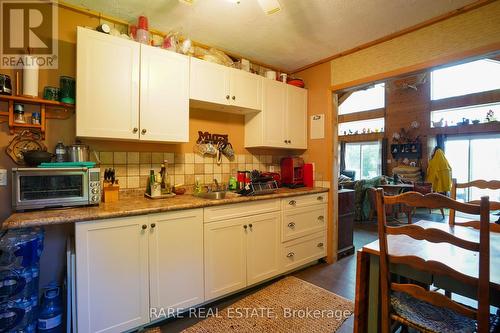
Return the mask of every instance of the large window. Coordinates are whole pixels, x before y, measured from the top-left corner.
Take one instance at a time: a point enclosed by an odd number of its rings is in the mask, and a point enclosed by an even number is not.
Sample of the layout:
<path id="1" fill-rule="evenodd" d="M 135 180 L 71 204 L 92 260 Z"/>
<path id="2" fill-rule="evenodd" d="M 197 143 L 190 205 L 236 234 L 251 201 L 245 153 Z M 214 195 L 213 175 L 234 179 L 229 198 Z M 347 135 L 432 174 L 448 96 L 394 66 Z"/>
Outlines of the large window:
<path id="1" fill-rule="evenodd" d="M 346 143 L 345 160 L 345 164 L 346 170 L 353 170 L 356 172 L 355 176 L 355 180 L 371 178 L 381 175 L 381 144 L 378 140 L 374 142 Z"/>
<path id="2" fill-rule="evenodd" d="M 341 103 L 338 110 L 338 114 L 341 115 L 383 108 L 385 107 L 385 84 L 381 83 L 373 86 L 373 87 L 364 90 L 360 90 L 352 93 L 345 101 Z"/>
<path id="3" fill-rule="evenodd" d="M 431 72 L 431 99 L 435 100 L 493 90 L 500 89 L 500 61 L 488 59 L 479 60 L 458 65 L 435 70 Z"/>
<path id="4" fill-rule="evenodd" d="M 495 135 L 463 136 L 448 138 L 445 143 L 445 154 L 452 169 L 452 177 L 457 179 L 457 182 L 462 183 L 468 182 L 479 179 L 489 180 L 498 179 L 500 167 L 500 134 Z M 468 189 L 458 189 L 457 194 L 457 199 L 464 201 L 477 200 L 482 196 L 488 195 L 492 201 L 500 201 L 500 192 L 497 190 L 483 190 L 475 188 Z"/>

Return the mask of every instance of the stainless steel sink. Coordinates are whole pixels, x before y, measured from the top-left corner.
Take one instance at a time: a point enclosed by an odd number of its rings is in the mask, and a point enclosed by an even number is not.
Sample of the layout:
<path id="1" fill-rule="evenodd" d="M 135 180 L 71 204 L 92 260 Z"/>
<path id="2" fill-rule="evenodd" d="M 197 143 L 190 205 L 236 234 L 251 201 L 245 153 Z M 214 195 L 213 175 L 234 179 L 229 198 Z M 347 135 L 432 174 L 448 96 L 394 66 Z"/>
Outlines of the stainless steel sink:
<path id="1" fill-rule="evenodd" d="M 196 194 L 194 195 L 197 197 L 213 200 L 220 200 L 226 198 L 227 191 L 214 191 L 212 192 L 204 192 Z"/>

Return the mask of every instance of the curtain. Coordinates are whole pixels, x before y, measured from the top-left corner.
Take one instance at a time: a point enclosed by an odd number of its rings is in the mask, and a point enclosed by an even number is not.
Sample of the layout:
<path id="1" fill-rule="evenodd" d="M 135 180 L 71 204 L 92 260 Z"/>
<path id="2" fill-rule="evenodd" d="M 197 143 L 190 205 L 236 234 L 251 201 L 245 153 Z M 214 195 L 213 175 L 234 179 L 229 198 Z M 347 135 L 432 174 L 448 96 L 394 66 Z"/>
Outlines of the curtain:
<path id="1" fill-rule="evenodd" d="M 387 154 L 388 144 L 388 140 L 387 138 L 383 138 L 381 144 L 381 160 L 382 158 L 381 165 L 381 174 L 384 175 L 388 175 L 387 170 L 388 172 L 387 162 L 387 158 L 388 158 Z"/>
<path id="2" fill-rule="evenodd" d="M 346 143 L 345 141 L 340 141 L 340 157 L 339 170 L 341 174 L 346 168 L 345 165 Z"/>

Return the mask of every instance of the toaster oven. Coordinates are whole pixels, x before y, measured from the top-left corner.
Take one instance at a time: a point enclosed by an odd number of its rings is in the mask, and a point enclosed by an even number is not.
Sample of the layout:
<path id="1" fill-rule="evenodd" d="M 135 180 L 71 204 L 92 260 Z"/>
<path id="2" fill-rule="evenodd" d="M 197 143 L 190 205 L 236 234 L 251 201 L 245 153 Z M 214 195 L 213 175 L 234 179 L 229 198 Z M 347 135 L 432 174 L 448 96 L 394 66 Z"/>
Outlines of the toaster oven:
<path id="1" fill-rule="evenodd" d="M 79 168 L 12 168 L 12 204 L 13 210 L 18 211 L 36 209 L 79 206 L 86 205 L 94 205 L 99 204 L 101 197 L 100 172 L 100 168 L 88 168 L 83 167 Z"/>

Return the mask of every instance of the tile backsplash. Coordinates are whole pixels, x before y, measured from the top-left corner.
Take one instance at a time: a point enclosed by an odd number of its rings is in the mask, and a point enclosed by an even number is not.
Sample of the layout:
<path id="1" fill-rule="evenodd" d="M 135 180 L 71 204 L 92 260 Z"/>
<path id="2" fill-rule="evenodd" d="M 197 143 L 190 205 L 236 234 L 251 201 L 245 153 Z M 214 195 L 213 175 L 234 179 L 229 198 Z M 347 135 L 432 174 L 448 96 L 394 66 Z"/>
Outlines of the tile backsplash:
<path id="1" fill-rule="evenodd" d="M 133 189 L 138 188 L 145 188 L 149 173 L 152 168 L 159 173 L 161 163 L 165 160 L 168 161 L 168 173 L 171 179 L 172 184 L 179 184 L 190 185 L 194 184 L 197 178 L 202 184 L 207 184 L 212 183 L 215 178 L 220 182 L 226 183 L 233 174 L 235 177 L 238 170 L 251 170 L 256 169 L 262 171 L 268 171 L 273 168 L 275 172 L 280 172 L 280 161 L 283 156 L 277 155 L 265 155 L 237 154 L 230 160 L 223 156 L 220 166 L 216 162 L 216 158 L 209 156 L 203 156 L 193 153 L 136 152 L 108 152 L 104 151 L 98 153 L 101 164 L 100 167 L 103 171 L 106 168 L 114 168 L 121 188 Z M 95 162 L 95 156 L 91 157 Z"/>

